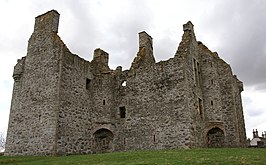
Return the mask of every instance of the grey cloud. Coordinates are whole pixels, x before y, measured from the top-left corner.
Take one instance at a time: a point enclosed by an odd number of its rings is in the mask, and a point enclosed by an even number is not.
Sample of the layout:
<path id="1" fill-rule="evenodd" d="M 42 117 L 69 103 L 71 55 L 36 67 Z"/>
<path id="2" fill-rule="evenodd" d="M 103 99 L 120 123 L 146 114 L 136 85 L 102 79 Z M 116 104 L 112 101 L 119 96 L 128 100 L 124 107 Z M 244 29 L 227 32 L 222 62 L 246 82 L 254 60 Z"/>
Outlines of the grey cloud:
<path id="1" fill-rule="evenodd" d="M 161 60 L 161 59 L 164 60 L 168 60 L 164 58 L 168 57 L 171 58 L 172 56 L 173 58 L 175 54 L 179 43 L 176 43 L 178 42 L 174 40 L 168 36 L 167 35 L 167 31 L 165 35 L 165 36 L 159 40 L 155 40 L 154 43 L 154 50 L 156 54 L 154 55 L 156 55 L 156 59 Z M 181 37 L 180 36 L 180 40 L 179 42 L 181 41 Z M 181 24 L 180 26 L 182 26 Z"/>
<path id="2" fill-rule="evenodd" d="M 72 53 L 77 54 L 83 58 L 88 59 L 92 58 L 93 51 L 101 41 L 102 33 L 103 33 L 101 28 L 102 26 L 98 20 L 97 13 L 94 13 L 94 9 L 95 5 L 97 5 L 96 1 L 84 1 L 84 0 L 72 2 L 71 0 L 61 1 L 60 0 L 53 3 L 45 3 L 37 2 L 33 3 L 34 8 L 38 8 L 39 10 L 37 15 L 46 12 L 52 9 L 57 10 L 60 14 L 59 31 L 59 35 Z M 42 13 L 39 11 L 44 11 Z"/>
<path id="3" fill-rule="evenodd" d="M 265 113 L 263 109 L 260 109 L 253 107 L 253 109 L 249 109 L 247 112 L 247 115 L 251 117 L 257 117 L 263 115 Z"/>
<path id="4" fill-rule="evenodd" d="M 103 40 L 101 42 L 103 47 L 109 54 L 111 66 L 116 66 L 120 65 L 124 68 L 129 68 L 134 57 L 135 57 L 138 50 L 138 33 L 142 31 L 147 31 L 149 34 L 149 30 L 152 26 L 152 17 L 150 9 L 144 1 L 129 1 L 129 8 L 124 12 L 118 15 L 113 15 L 111 22 L 106 28 L 106 33 L 102 36 Z"/>
<path id="5" fill-rule="evenodd" d="M 64 43 L 65 42 L 72 52 L 77 54 L 82 57 L 87 59 L 92 57 L 93 51 L 96 47 L 100 40 L 99 36 L 100 36 L 101 32 L 99 28 L 100 26 L 95 15 L 94 14 L 91 9 L 93 5 L 90 5 L 91 0 L 86 3 L 83 1 L 77 1 L 73 4 L 69 3 L 64 5 L 68 5 L 62 12 L 62 13 L 59 11 L 63 18 L 65 16 L 65 20 L 60 21 L 63 33 L 63 36 L 67 39 L 63 39 Z"/>
<path id="6" fill-rule="evenodd" d="M 248 105 L 252 104 L 252 102 L 253 102 L 251 98 L 244 95 L 242 98 L 243 102 Z"/>
<path id="7" fill-rule="evenodd" d="M 148 32 L 152 25 L 152 16 L 150 10 L 145 1 L 135 0 L 137 1 L 127 1 L 120 5 L 121 12 L 116 12 L 117 8 L 110 8 L 108 11 L 108 20 L 105 16 L 98 15 L 94 8 L 103 5 L 101 1 L 96 2 L 90 1 L 75 1 L 75 3 L 64 3 L 63 7 L 56 3 L 57 10 L 61 15 L 59 27 L 59 34 L 70 50 L 71 52 L 79 55 L 87 60 L 91 60 L 94 49 L 101 48 L 109 53 L 109 65 L 113 68 L 119 65 L 123 66 L 123 68 L 129 68 L 130 65 L 138 50 L 138 32 L 145 30 Z"/>
<path id="8" fill-rule="evenodd" d="M 266 89 L 266 73 L 265 75 L 266 67 L 265 63 L 266 57 L 266 53 L 265 49 L 266 41 L 266 32 L 264 29 L 266 22 L 263 20 L 266 20 L 266 1 L 261 1 L 259 0 L 250 2 L 246 0 L 239 0 L 235 1 L 223 1 L 216 5 L 216 6 L 213 10 L 214 14 L 208 17 L 204 20 L 205 25 L 210 23 L 213 25 L 207 27 L 210 33 L 220 33 L 220 39 L 221 44 L 218 48 L 218 53 L 226 58 L 231 65 L 235 74 L 243 81 L 246 86 L 254 86 L 258 89 Z"/>

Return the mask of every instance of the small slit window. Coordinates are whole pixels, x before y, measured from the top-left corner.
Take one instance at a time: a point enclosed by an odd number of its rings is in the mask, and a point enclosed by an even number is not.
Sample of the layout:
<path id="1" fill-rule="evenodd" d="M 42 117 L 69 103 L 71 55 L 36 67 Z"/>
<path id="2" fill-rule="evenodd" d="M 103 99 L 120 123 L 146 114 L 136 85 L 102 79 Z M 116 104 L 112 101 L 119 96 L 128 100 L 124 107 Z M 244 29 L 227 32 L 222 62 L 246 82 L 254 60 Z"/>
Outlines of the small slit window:
<path id="1" fill-rule="evenodd" d="M 213 106 L 213 101 L 211 99 L 211 106 Z"/>
<path id="2" fill-rule="evenodd" d="M 126 116 L 126 110 L 125 106 L 121 106 L 123 107 L 119 107 L 120 117 L 121 118 L 125 118 Z"/>
<path id="3" fill-rule="evenodd" d="M 200 117 L 202 118 L 203 113 L 202 112 L 203 107 L 202 106 L 202 101 L 199 97 L 198 99 L 198 109 Z"/>
<path id="4" fill-rule="evenodd" d="M 193 63 L 194 77 L 194 81 L 195 85 L 198 85 L 199 87 L 200 83 L 200 76 L 201 78 L 200 65 L 198 61 L 197 63 L 197 60 L 193 58 Z"/>
<path id="5" fill-rule="evenodd" d="M 104 101 L 106 100 L 103 100 L 103 104 L 104 106 L 106 102 Z"/>
<path id="6" fill-rule="evenodd" d="M 86 89 L 89 89 L 91 81 L 90 79 L 86 78 Z"/>
<path id="7" fill-rule="evenodd" d="M 212 80 L 211 78 L 210 82 L 213 86 L 214 83 L 213 78 Z"/>

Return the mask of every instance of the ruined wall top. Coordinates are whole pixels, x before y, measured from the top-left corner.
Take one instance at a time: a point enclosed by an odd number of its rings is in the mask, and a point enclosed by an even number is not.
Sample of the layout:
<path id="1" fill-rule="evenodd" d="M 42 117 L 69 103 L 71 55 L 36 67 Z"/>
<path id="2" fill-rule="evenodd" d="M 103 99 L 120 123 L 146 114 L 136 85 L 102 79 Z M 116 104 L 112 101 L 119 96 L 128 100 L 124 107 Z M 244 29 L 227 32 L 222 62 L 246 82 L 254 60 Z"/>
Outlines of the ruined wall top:
<path id="1" fill-rule="evenodd" d="M 53 32 L 57 33 L 58 32 L 59 18 L 60 14 L 55 10 L 52 10 L 36 17 L 35 20 L 34 32 L 41 32 L 45 31 L 49 32 Z"/>
<path id="2" fill-rule="evenodd" d="M 139 33 L 139 50 L 137 54 L 137 57 L 135 57 L 132 63 L 132 68 L 146 67 L 154 64 L 155 63 L 155 59 L 153 53 L 153 46 L 152 37 L 149 35 L 144 31 L 143 31 Z"/>
<path id="3" fill-rule="evenodd" d="M 187 23 L 183 25 L 183 31 L 194 31 L 193 26 L 194 28 L 194 26 L 191 21 L 188 21 Z"/>
<path id="4" fill-rule="evenodd" d="M 143 31 L 139 33 L 139 48 L 146 47 L 150 47 L 152 50 L 153 45 L 152 47 L 152 37 L 149 35 L 144 31 Z"/>
<path id="5" fill-rule="evenodd" d="M 94 67 L 98 69 L 98 71 L 102 72 L 106 72 L 110 70 L 109 66 L 108 65 L 109 58 L 109 54 L 103 50 L 99 48 L 98 48 L 94 50 L 94 54 L 92 62 L 91 62 Z"/>

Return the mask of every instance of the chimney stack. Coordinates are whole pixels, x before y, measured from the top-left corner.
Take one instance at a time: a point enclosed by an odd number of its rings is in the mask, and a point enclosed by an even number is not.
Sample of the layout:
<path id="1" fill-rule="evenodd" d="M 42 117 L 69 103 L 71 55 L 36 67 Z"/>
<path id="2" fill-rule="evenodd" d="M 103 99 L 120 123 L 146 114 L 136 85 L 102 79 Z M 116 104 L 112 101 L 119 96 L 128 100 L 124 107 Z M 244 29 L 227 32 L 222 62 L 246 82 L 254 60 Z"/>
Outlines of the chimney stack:
<path id="1" fill-rule="evenodd" d="M 256 136 L 256 133 L 253 128 L 253 138 L 257 137 Z"/>

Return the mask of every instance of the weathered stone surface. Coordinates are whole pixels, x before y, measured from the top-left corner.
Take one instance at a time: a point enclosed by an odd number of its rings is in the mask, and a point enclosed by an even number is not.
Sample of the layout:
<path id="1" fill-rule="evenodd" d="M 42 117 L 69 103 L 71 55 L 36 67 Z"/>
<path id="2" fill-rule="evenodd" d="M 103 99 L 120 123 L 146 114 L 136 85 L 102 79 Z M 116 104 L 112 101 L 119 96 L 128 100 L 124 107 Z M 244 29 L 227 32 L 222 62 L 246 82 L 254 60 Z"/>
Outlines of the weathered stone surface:
<path id="1" fill-rule="evenodd" d="M 70 52 L 57 34 L 59 14 L 53 10 L 35 18 L 36 19 L 34 31 L 29 41 L 27 56 L 22 58 L 14 68 L 14 85 L 5 155 L 61 155 L 132 150 L 153 149 L 164 149 L 206 147 L 245 147 L 245 130 L 242 106 L 240 93 L 243 89 L 243 84 L 232 73 L 230 66 L 200 42 L 197 42 L 191 21 L 184 25 L 184 34 L 174 57 L 166 61 L 155 62 L 153 54 L 152 38 L 145 32 L 139 33 L 139 50 L 129 70 L 123 70 L 120 66 L 115 70 L 111 70 L 108 65 L 109 54 L 100 49 L 95 50 L 93 60 L 89 62 Z"/>

